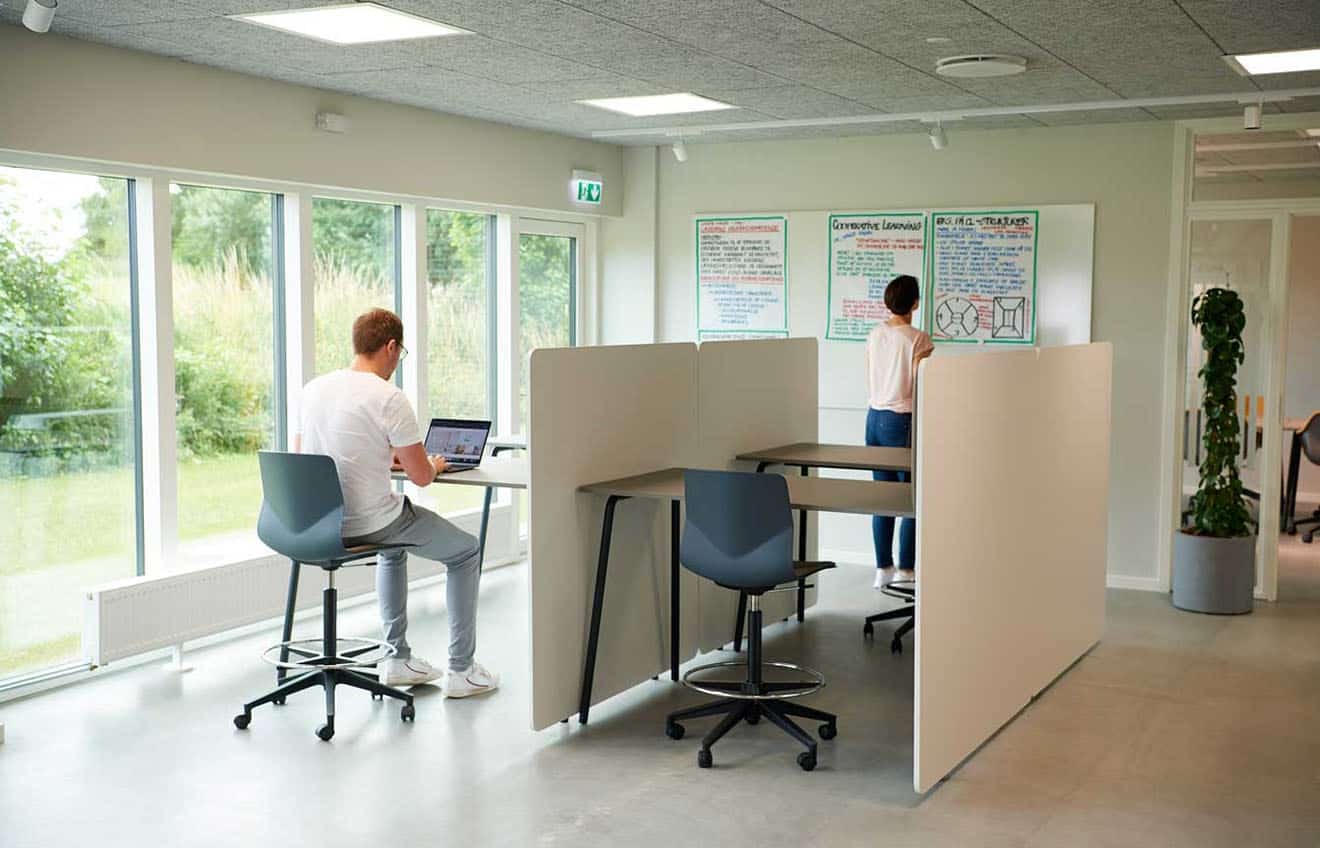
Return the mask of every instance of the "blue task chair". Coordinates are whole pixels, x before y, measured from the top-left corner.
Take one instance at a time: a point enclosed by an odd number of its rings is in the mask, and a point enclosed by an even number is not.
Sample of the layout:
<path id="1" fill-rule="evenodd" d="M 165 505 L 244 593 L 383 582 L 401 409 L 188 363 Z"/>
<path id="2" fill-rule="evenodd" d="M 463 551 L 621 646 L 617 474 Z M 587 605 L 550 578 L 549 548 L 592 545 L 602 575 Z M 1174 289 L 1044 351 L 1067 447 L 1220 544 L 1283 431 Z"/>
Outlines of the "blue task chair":
<path id="1" fill-rule="evenodd" d="M 322 455 L 262 451 L 258 453 L 264 498 L 258 522 L 258 536 L 268 547 L 291 560 L 291 574 L 283 640 L 265 651 L 262 658 L 277 667 L 277 688 L 244 706 L 233 722 L 238 729 L 248 728 L 253 708 L 266 703 L 283 704 L 288 695 L 317 686 L 324 688 L 327 721 L 315 731 L 326 742 L 334 736 L 335 688 L 340 685 L 366 690 L 376 697 L 390 697 L 402 700 L 401 719 L 411 722 L 415 717 L 413 696 L 360 672 L 393 655 L 395 650 L 383 641 L 337 635 L 337 594 L 334 577 L 339 568 L 375 557 L 378 552 L 401 549 L 404 545 L 367 545 L 345 548 L 342 536 L 344 504 L 340 482 L 332 458 Z M 323 592 L 323 631 L 321 639 L 290 640 L 291 616 L 296 597 L 298 571 L 301 565 L 320 566 L 327 574 L 327 586 Z M 343 643 L 355 646 L 341 651 Z"/>
<path id="2" fill-rule="evenodd" d="M 763 661 L 761 596 L 787 583 L 787 590 L 796 592 L 799 581 L 835 565 L 829 562 L 795 562 L 793 552 L 794 525 L 786 481 L 781 475 L 715 471 L 685 471 L 686 522 L 680 548 L 681 565 L 721 586 L 745 594 L 748 600 L 747 660 L 720 662 L 693 668 L 683 676 L 683 684 L 699 692 L 720 696 L 718 700 L 667 715 L 666 734 L 677 741 L 685 735 L 681 720 L 722 714 L 722 720 L 703 740 L 698 755 L 698 767 L 709 768 L 713 763 L 711 746 L 741 721 L 755 725 L 764 717 L 808 748 L 797 757 L 798 765 L 808 772 L 816 767 L 817 742 L 789 717 L 793 716 L 820 721 L 819 737 L 828 741 L 837 735 L 837 716 L 788 701 L 818 691 L 824 684 L 824 676 L 811 669 L 788 663 Z M 807 681 L 775 682 L 762 680 L 764 666 L 792 670 L 813 678 Z M 700 678 L 709 669 L 746 667 L 745 680 L 724 682 Z"/>

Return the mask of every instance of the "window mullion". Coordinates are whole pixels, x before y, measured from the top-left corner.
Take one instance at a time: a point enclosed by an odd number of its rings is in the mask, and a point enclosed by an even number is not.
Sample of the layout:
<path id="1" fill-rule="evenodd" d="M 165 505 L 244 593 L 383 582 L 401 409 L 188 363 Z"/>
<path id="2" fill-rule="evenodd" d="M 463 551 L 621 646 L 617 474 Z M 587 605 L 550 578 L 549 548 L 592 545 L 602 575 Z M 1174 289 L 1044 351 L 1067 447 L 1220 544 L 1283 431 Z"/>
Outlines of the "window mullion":
<path id="1" fill-rule="evenodd" d="M 138 319 L 140 336 L 142 453 L 139 457 L 143 483 L 143 566 L 147 575 L 169 571 L 177 556 L 177 446 L 172 284 L 171 199 L 168 179 L 160 175 L 138 181 L 135 193 L 137 236 Z"/>
<path id="2" fill-rule="evenodd" d="M 313 377 L 315 365 L 314 348 L 315 329 L 313 248 L 312 243 L 312 198 L 310 193 L 284 194 L 282 218 L 283 232 L 283 265 L 285 336 L 280 342 L 285 352 L 285 383 L 286 411 L 289 433 L 300 433 L 300 403 L 302 387 Z"/>

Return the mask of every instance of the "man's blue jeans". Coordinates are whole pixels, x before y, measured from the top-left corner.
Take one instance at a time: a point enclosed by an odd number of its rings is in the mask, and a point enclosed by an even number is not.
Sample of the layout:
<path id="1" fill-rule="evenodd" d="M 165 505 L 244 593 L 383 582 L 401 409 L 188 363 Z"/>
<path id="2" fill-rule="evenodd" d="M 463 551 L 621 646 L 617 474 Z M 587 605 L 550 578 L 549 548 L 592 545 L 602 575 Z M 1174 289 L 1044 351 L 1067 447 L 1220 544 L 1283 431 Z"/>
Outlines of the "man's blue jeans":
<path id="1" fill-rule="evenodd" d="M 866 424 L 865 443 L 870 446 L 909 447 L 912 415 L 884 410 L 869 409 Z M 893 538 L 896 518 L 887 516 L 873 516 L 872 524 L 877 567 L 889 567 L 894 565 L 893 552 Z M 904 569 L 913 569 L 915 565 L 915 519 L 900 519 L 898 566 Z M 876 470 L 872 472 L 874 480 L 908 482 L 912 478 L 909 471 Z"/>

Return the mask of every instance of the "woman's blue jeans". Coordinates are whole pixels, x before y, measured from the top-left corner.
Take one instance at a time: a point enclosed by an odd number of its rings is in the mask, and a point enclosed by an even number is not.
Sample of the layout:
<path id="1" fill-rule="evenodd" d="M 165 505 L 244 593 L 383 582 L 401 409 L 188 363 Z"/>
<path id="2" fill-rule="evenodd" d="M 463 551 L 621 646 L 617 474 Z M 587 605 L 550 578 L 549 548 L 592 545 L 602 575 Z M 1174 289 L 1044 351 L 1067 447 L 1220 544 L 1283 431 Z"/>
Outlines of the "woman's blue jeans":
<path id="1" fill-rule="evenodd" d="M 910 447 L 911 414 L 872 409 L 868 410 L 865 441 L 868 446 Z M 893 539 L 896 518 L 887 516 L 873 516 L 872 524 L 877 567 L 889 567 L 894 565 L 893 552 Z M 913 569 L 915 565 L 915 519 L 900 519 L 898 566 L 904 569 Z M 872 472 L 876 481 L 910 482 L 910 471 L 877 470 Z"/>

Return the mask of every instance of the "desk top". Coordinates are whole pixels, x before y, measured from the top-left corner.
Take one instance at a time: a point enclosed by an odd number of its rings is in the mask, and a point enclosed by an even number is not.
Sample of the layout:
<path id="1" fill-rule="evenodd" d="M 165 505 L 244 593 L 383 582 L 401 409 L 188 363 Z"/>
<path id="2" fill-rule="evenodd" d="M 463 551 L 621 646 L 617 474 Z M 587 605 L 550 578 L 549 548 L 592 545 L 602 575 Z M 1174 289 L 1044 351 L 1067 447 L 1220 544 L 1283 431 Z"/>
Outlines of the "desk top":
<path id="1" fill-rule="evenodd" d="M 485 487 L 493 488 L 528 489 L 530 473 L 528 460 L 524 457 L 503 455 L 498 457 L 487 456 L 477 468 L 470 470 L 436 475 L 434 483 Z M 390 474 L 394 480 L 407 480 L 406 475 L 399 470 Z"/>
<path id="2" fill-rule="evenodd" d="M 527 439 L 525 435 L 521 434 L 514 434 L 505 436 L 490 436 L 487 443 L 488 450 L 492 448 L 513 449 L 525 450 L 527 447 Z"/>
<path id="3" fill-rule="evenodd" d="M 1299 432 L 1305 429 L 1312 418 L 1316 416 L 1320 416 L 1320 410 L 1316 410 L 1309 415 L 1302 417 L 1284 417 L 1282 420 L 1282 429 L 1286 431 Z M 1257 420 L 1256 427 L 1258 433 L 1263 432 L 1264 428 L 1264 424 L 1263 420 Z"/>
<path id="4" fill-rule="evenodd" d="M 875 515 L 910 517 L 914 515 L 914 492 L 911 484 L 784 475 L 788 485 L 790 503 L 793 509 Z M 683 468 L 669 468 L 663 470 L 580 486 L 579 491 L 600 495 L 670 500 L 680 500 L 684 497 Z"/>
<path id="5" fill-rule="evenodd" d="M 796 443 L 782 446 L 739 454 L 736 459 L 743 460 L 812 467 L 863 470 L 910 470 L 912 466 L 912 451 L 908 448 L 902 448 L 812 443 Z"/>

